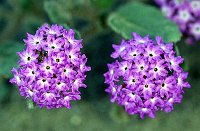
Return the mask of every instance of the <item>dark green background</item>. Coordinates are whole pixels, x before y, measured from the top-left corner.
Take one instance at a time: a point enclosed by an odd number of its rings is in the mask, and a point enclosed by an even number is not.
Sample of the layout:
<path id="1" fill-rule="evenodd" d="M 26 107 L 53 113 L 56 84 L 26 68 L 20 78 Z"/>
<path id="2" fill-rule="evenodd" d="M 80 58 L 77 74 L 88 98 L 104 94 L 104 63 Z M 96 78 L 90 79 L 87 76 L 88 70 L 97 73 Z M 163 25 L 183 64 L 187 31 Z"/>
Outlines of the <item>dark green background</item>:
<path id="1" fill-rule="evenodd" d="M 181 104 L 175 106 L 174 110 L 170 113 L 158 112 L 155 119 L 145 118 L 147 119 L 142 120 L 137 116 L 129 116 L 119 107 L 116 104 L 110 103 L 108 94 L 104 93 L 106 86 L 104 83 L 103 73 L 105 73 L 107 69 L 106 64 L 112 62 L 110 55 L 113 50 L 111 46 L 114 43 L 119 43 L 122 37 L 113 32 L 107 25 L 106 20 L 109 13 L 125 3 L 132 1 L 130 0 L 46 0 L 0 0 L 0 70 L 3 74 L 0 74 L 0 131 L 87 131 L 160 131 L 200 131 L 200 76 L 200 41 L 193 45 L 187 45 L 184 41 L 184 36 L 182 40 L 176 44 L 179 47 L 180 53 L 185 59 L 183 66 L 189 73 L 189 81 L 192 87 L 191 89 L 186 89 L 185 95 Z M 20 96 L 17 87 L 11 85 L 8 81 L 11 76 L 10 69 L 13 66 L 17 66 L 17 60 L 18 58 L 15 52 L 21 50 L 23 44 L 22 40 L 26 37 L 26 32 L 34 33 L 38 27 L 45 23 L 51 24 L 56 22 L 60 24 L 67 23 L 70 27 L 79 31 L 83 39 L 84 49 L 81 51 L 86 54 L 88 58 L 88 65 L 92 66 L 92 71 L 88 73 L 86 83 L 89 87 L 86 89 L 81 89 L 82 93 L 82 100 L 77 102 L 73 102 L 71 110 L 65 109 L 54 109 L 50 110 L 37 108 L 29 109 L 27 102 L 24 98 Z M 156 6 L 152 0 L 136 0 L 151 5 Z"/>

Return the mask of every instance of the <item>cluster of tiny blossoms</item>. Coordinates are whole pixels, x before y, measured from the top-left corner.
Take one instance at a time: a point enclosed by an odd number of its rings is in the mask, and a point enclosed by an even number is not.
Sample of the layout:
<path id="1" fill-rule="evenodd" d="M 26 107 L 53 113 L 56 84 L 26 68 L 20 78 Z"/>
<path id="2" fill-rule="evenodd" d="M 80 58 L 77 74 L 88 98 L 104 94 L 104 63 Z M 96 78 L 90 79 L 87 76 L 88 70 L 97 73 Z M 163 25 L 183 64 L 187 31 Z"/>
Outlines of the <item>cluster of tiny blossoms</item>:
<path id="1" fill-rule="evenodd" d="M 82 47 L 82 40 L 76 40 L 74 37 L 75 32 L 71 29 L 67 30 L 62 27 L 63 26 L 55 25 L 50 26 L 47 24 L 45 24 L 37 30 L 35 35 L 27 34 L 28 38 L 24 40 L 26 49 L 21 52 L 16 53 L 20 56 L 18 69 L 13 68 L 12 71 L 15 77 L 10 80 L 11 83 L 16 84 L 19 88 L 20 94 L 26 98 L 32 99 L 40 108 L 44 107 L 51 108 L 58 108 L 62 107 L 71 108 L 70 101 L 75 100 L 80 100 L 81 98 L 79 88 L 82 87 L 87 87 L 83 82 L 86 77 L 85 73 L 91 69 L 86 66 L 87 59 L 85 55 L 81 54 L 80 50 Z"/>
<path id="2" fill-rule="evenodd" d="M 142 119 L 147 115 L 152 118 L 156 117 L 155 116 L 155 112 L 159 110 L 163 110 L 166 112 L 170 112 L 173 108 L 174 103 L 180 103 L 182 99 L 182 94 L 184 93 L 183 88 L 190 88 L 189 83 L 185 81 L 189 73 L 184 72 L 180 65 L 183 61 L 183 57 L 182 59 L 181 56 L 176 56 L 173 50 L 173 44 L 169 43 L 168 44 L 164 44 L 161 37 L 156 37 L 156 43 L 147 36 L 143 38 L 137 34 L 133 33 L 134 38 L 127 41 L 123 40 L 120 45 L 113 45 L 114 51 L 111 55 L 112 58 L 119 58 L 111 64 L 108 64 L 108 72 L 104 73 L 105 78 L 105 82 L 109 85 L 106 90 L 111 96 L 111 102 L 117 102 L 119 105 L 124 106 L 125 109 L 130 115 L 139 114 Z"/>
<path id="3" fill-rule="evenodd" d="M 156 2 L 156 3 L 160 5 L 161 9 L 167 17 L 176 23 L 178 23 L 177 24 L 182 32 L 187 36 L 187 42 L 190 44 L 194 43 L 196 41 L 200 40 L 200 1 L 198 0 L 155 0 Z"/>

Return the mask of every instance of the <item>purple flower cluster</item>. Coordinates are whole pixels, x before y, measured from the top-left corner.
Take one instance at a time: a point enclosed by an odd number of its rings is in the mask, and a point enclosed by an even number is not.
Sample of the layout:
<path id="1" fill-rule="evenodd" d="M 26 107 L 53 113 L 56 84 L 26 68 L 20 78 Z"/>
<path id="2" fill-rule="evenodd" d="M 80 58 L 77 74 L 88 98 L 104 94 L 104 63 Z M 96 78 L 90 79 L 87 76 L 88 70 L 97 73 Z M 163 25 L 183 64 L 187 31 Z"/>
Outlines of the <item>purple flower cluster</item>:
<path id="1" fill-rule="evenodd" d="M 48 24 L 45 24 L 37 30 L 35 35 L 27 34 L 28 38 L 24 40 L 26 49 L 21 52 L 16 53 L 20 56 L 18 69 L 13 68 L 12 73 L 14 74 L 14 78 L 11 79 L 10 82 L 18 86 L 20 91 L 20 94 L 26 98 L 32 99 L 40 108 L 44 107 L 51 108 L 60 108 L 62 107 L 71 108 L 70 102 L 73 100 L 80 100 L 81 98 L 79 88 L 87 86 L 83 83 L 86 77 L 85 72 L 92 70 L 86 66 L 87 59 L 85 55 L 81 54 L 80 50 L 82 47 L 82 40 L 76 40 L 74 37 L 75 33 L 72 29 L 66 30 L 62 26 L 56 25 L 49 26 Z"/>
<path id="2" fill-rule="evenodd" d="M 120 45 L 113 45 L 114 51 L 111 55 L 112 58 L 119 58 L 111 64 L 108 64 L 108 72 L 104 73 L 105 78 L 105 82 L 109 85 L 106 90 L 111 96 L 111 102 L 117 102 L 119 105 L 124 106 L 125 109 L 130 115 L 139 114 L 142 119 L 147 115 L 152 118 L 156 117 L 155 116 L 155 112 L 159 110 L 163 110 L 166 112 L 170 112 L 173 108 L 174 103 L 180 103 L 182 99 L 182 94 L 184 93 L 183 88 L 190 88 L 189 83 L 185 81 L 189 73 L 184 72 L 180 65 L 183 61 L 183 57 L 182 59 L 181 56 L 176 56 L 173 50 L 173 44 L 169 43 L 167 44 L 163 43 L 162 37 L 156 37 L 156 43 L 147 36 L 143 38 L 139 35 L 133 32 L 133 38 L 127 41 L 123 40 Z"/>
<path id="3" fill-rule="evenodd" d="M 200 40 L 200 1 L 198 0 L 182 0 L 180 3 L 180 0 L 155 0 L 157 4 L 159 4 L 161 8 L 161 9 L 167 17 L 176 23 L 178 23 L 177 24 L 182 32 L 187 36 L 187 42 L 190 44 L 194 43 L 196 41 Z"/>

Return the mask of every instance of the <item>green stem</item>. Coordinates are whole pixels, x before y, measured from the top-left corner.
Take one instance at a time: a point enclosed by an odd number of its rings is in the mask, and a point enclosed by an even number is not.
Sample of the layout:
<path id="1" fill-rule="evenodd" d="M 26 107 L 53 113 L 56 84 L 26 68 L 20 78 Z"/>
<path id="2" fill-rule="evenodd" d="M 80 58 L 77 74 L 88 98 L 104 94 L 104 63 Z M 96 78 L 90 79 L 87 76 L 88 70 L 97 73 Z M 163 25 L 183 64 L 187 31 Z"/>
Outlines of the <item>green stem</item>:
<path id="1" fill-rule="evenodd" d="M 28 109 L 34 109 L 34 104 L 32 100 L 30 99 L 27 100 L 27 105 Z"/>
<path id="2" fill-rule="evenodd" d="M 177 44 L 174 44 L 175 49 L 177 57 L 178 55 L 179 57 L 180 53 L 179 49 L 177 45 Z"/>

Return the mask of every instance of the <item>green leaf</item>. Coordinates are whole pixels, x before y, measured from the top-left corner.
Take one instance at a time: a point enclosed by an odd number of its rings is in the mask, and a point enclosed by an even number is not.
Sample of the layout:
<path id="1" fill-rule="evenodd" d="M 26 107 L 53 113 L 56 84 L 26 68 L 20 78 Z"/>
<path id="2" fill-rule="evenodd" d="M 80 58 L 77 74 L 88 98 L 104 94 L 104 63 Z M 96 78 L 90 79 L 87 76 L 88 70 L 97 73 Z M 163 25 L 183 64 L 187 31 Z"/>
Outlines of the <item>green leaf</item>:
<path id="1" fill-rule="evenodd" d="M 5 78 L 10 78 L 12 77 L 11 70 L 14 66 L 15 68 L 19 59 L 18 54 L 17 56 L 16 52 L 22 51 L 23 47 L 24 48 L 23 44 L 14 42 L 12 41 L 8 41 L 4 43 L 1 43 L 0 46 L 0 53 L 1 51 L 0 56 L 0 76 L 7 77 Z"/>
<path id="2" fill-rule="evenodd" d="M 27 99 L 27 108 L 30 109 L 34 109 L 34 104 L 32 100 L 31 99 Z"/>
<path id="3" fill-rule="evenodd" d="M 142 3 L 133 2 L 125 5 L 120 8 L 116 11 L 111 14 L 108 18 L 108 25 L 116 32 L 121 34 L 124 38 L 129 39 L 133 37 L 131 35 L 133 31 L 145 37 L 148 33 L 153 40 L 156 36 L 161 36 L 164 40 L 166 42 L 176 42 L 180 40 L 181 36 L 181 34 L 176 24 L 165 18 L 161 12 L 157 9 L 149 5 L 142 4 Z"/>
<path id="4" fill-rule="evenodd" d="M 113 0 L 91 0 L 92 4 L 93 2 L 94 4 L 95 5 L 99 8 L 103 10 L 107 9 L 111 7 L 113 6 L 111 5 L 113 5 L 115 1 Z"/>
<path id="5" fill-rule="evenodd" d="M 126 123 L 130 120 L 130 116 L 125 112 L 123 108 L 115 104 L 113 104 L 109 113 L 110 116 L 112 120 L 118 123 Z"/>
<path id="6" fill-rule="evenodd" d="M 84 0 L 50 0 L 52 1 L 48 0 L 45 0 L 44 3 L 44 9 L 50 19 L 53 23 L 62 24 L 62 23 L 66 23 L 67 21 L 70 22 L 72 21 L 72 16 L 74 15 L 73 12 L 78 10 L 78 8 L 82 7 L 83 3 L 84 5 Z"/>
<path id="7" fill-rule="evenodd" d="M 6 95 L 8 95 L 9 90 L 8 89 L 6 83 L 4 79 L 0 78 L 0 102 L 1 102 L 5 99 Z"/>
<path id="8" fill-rule="evenodd" d="M 67 18 L 71 18 L 71 14 L 69 12 L 68 14 L 66 10 L 63 6 L 66 4 L 59 2 L 61 1 L 55 2 L 57 1 L 45 1 L 44 4 L 44 9 L 48 15 L 50 19 L 53 23 L 61 24 L 62 23 L 66 23 L 67 19 Z"/>
<path id="9" fill-rule="evenodd" d="M 71 28 L 66 24 L 62 24 L 62 26 L 67 30 Z"/>
<path id="10" fill-rule="evenodd" d="M 73 29 L 75 33 L 75 37 L 74 35 L 75 39 L 81 39 L 81 35 L 79 31 L 75 29 Z"/>

